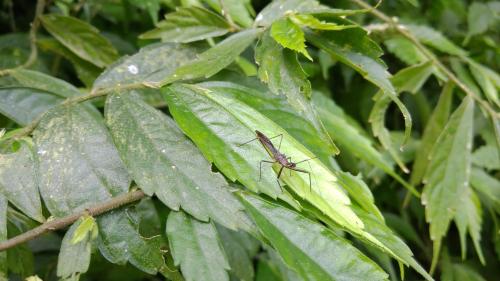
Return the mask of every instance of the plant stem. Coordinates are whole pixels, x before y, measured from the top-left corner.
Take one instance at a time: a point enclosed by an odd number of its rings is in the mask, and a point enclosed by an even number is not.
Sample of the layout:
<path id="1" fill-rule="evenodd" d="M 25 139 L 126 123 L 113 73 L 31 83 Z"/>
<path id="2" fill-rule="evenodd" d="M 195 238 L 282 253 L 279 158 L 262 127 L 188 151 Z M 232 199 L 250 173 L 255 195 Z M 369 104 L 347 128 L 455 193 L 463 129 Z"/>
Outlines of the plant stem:
<path id="1" fill-rule="evenodd" d="M 34 239 L 39 236 L 47 232 L 65 228 L 77 220 L 84 215 L 96 216 L 130 203 L 140 200 L 146 196 L 141 190 L 138 190 L 119 195 L 108 201 L 97 204 L 82 211 L 60 218 L 48 221 L 37 227 L 19 235 L 0 243 L 0 252 L 15 246 Z"/>
<path id="2" fill-rule="evenodd" d="M 27 68 L 34 64 L 36 61 L 38 55 L 38 51 L 36 43 L 37 39 L 37 32 L 40 25 L 40 17 L 43 13 L 45 6 L 45 0 L 38 0 L 36 7 L 35 14 L 32 24 L 31 22 L 31 27 L 29 35 L 31 52 L 29 57 L 28 60 L 22 65 L 18 67 L 23 68 Z"/>

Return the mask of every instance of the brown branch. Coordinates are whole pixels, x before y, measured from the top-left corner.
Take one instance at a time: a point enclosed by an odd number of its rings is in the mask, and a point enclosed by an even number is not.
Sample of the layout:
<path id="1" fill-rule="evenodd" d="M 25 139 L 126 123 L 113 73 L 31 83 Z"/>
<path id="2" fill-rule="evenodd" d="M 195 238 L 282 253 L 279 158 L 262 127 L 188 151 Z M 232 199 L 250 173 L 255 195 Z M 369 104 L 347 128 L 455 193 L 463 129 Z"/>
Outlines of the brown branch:
<path id="1" fill-rule="evenodd" d="M 499 118 L 500 114 L 493 109 L 488 102 L 482 99 L 472 90 L 468 87 L 449 69 L 426 47 L 406 28 L 402 25 L 398 24 L 397 20 L 392 18 L 388 16 L 382 12 L 376 9 L 372 9 L 372 6 L 361 0 L 350 0 L 363 8 L 370 9 L 369 12 L 378 18 L 385 22 L 391 27 L 413 43 L 435 66 L 444 73 L 447 78 L 455 83 L 465 94 L 469 96 L 475 100 L 489 113 L 492 118 Z"/>
<path id="2" fill-rule="evenodd" d="M 80 218 L 81 216 L 86 215 L 96 216 L 130 203 L 140 200 L 146 196 L 141 190 L 137 190 L 131 192 L 119 195 L 108 201 L 97 204 L 82 211 L 60 218 L 48 221 L 37 227 L 19 235 L 0 243 L 0 252 L 31 240 L 47 232 L 65 228 Z"/>

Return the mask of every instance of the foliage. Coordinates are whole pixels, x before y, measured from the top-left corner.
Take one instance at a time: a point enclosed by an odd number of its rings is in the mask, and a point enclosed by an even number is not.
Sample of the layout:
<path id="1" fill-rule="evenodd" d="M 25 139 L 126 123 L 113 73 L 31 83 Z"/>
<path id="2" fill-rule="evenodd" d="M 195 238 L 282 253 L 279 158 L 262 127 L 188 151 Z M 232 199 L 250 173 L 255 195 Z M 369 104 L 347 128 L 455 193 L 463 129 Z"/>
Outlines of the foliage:
<path id="1" fill-rule="evenodd" d="M 0 280 L 246 280 L 491 280 L 500 275 L 500 201 L 499 30 L 500 1 L 463 1 L 388 0 L 373 7 L 361 0 L 341 1 L 331 8 L 329 1 L 305 0 L 244 1 L 232 0 L 124 0 L 112 1 L 38 0 L 37 5 L 7 0 L 0 11 L 0 203 L 0 250 Z M 256 130 L 266 134 L 283 156 L 299 170 L 283 169 L 256 138 Z"/>

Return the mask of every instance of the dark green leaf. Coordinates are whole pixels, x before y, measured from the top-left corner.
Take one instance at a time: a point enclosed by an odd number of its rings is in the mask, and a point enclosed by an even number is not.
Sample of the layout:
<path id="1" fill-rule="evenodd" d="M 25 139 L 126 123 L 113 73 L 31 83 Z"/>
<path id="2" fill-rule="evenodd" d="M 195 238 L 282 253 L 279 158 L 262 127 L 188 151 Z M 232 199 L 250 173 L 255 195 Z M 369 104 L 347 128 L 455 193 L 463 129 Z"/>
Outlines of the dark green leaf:
<path id="1" fill-rule="evenodd" d="M 270 36 L 277 42 L 282 46 L 291 50 L 301 53 L 310 60 L 312 61 L 311 57 L 306 50 L 304 33 L 300 27 L 293 22 L 288 18 L 284 18 L 274 22 L 271 27 Z"/>
<path id="2" fill-rule="evenodd" d="M 440 134 L 444 128 L 448 119 L 453 95 L 454 84 L 451 82 L 446 84 L 442 91 L 438 102 L 431 116 L 428 121 L 422 136 L 420 145 L 416 154 L 412 170 L 410 181 L 413 185 L 419 184 L 424 176 L 427 167 L 429 163 L 429 155 Z"/>
<path id="3" fill-rule="evenodd" d="M 138 53 L 129 57 L 125 57 L 120 60 L 111 66 L 97 78 L 93 86 L 94 90 L 102 88 L 119 87 L 135 84 L 159 84 L 164 79 L 173 73 L 177 67 L 195 59 L 198 49 L 190 46 L 170 43 L 159 43 L 147 46 L 141 49 Z"/>
<path id="4" fill-rule="evenodd" d="M 198 150 L 182 133 L 170 118 L 142 101 L 135 92 L 124 92 L 111 95 L 108 99 L 106 105 L 106 121 L 118 150 L 133 179 L 146 194 L 151 195 L 155 193 L 168 207 L 177 211 L 181 208 L 198 219 L 206 221 L 210 218 L 232 229 L 242 228 L 248 229 L 251 223 L 242 211 L 243 207 L 230 191 L 227 183 L 220 174 L 212 172 L 209 163 Z"/>
<path id="5" fill-rule="evenodd" d="M 54 216 L 64 216 L 86 208 L 99 202 L 106 201 L 115 196 L 128 190 L 130 181 L 121 160 L 101 117 L 83 105 L 70 106 L 64 105 L 56 108 L 45 114 L 35 132 L 34 137 L 40 164 L 40 191 L 48 209 Z"/>
<path id="6" fill-rule="evenodd" d="M 143 237 L 138 231 L 140 223 L 140 218 L 135 210 L 130 208 L 123 208 L 125 209 L 114 210 L 99 217 L 97 221 L 99 226 L 98 247 L 102 255 L 110 262 L 123 265 L 129 262 L 136 267 L 145 272 L 151 274 L 155 274 L 159 271 L 165 270 L 166 268 L 162 247 L 163 239 L 159 234 L 151 237 Z"/>
<path id="7" fill-rule="evenodd" d="M 82 94 L 76 87 L 63 80 L 54 77 L 41 72 L 25 69 L 20 68 L 13 71 L 9 74 L 13 77 L 23 86 L 37 89 L 49 92 L 60 97 L 67 98 L 72 96 L 76 96 Z"/>
<path id="8" fill-rule="evenodd" d="M 361 253 L 348 242 L 323 226 L 285 208 L 263 200 L 256 196 L 244 194 L 242 198 L 248 210 L 262 233 L 279 253 L 287 265 L 296 271 L 305 280 L 383 280 L 387 279 L 387 274 L 372 261 Z"/>
<path id="9" fill-rule="evenodd" d="M 27 125 L 51 108 L 60 103 L 63 99 L 49 92 L 37 89 L 24 87 L 4 87 L 0 89 L 0 113 L 19 124 L 23 126 Z"/>
<path id="10" fill-rule="evenodd" d="M 39 180 L 37 176 L 37 172 L 34 153 L 29 143 L 23 141 L 19 150 L 10 154 L 0 154 L 0 193 L 21 211 L 32 218 L 40 222 L 45 221 L 42 211 L 42 206 L 38 189 Z"/>
<path id="11" fill-rule="evenodd" d="M 101 68 L 108 65 L 118 58 L 118 53 L 107 39 L 100 35 L 98 30 L 91 25 L 76 18 L 53 14 L 49 14 L 47 15 L 43 15 L 40 19 L 45 28 L 60 42 L 66 47 L 81 58 Z"/>
<path id="12" fill-rule="evenodd" d="M 297 58 L 297 53 L 280 47 L 266 32 L 262 37 L 256 50 L 256 61 L 260 66 L 258 72 L 259 77 L 263 82 L 268 84 L 270 91 L 276 94 L 282 94 L 286 96 L 289 103 L 314 126 L 321 139 L 328 146 L 329 154 L 338 153 L 338 150 L 333 143 L 330 137 L 324 128 L 309 100 L 312 94 L 311 85 Z"/>
<path id="13" fill-rule="evenodd" d="M 173 75 L 171 75 L 159 83 L 150 83 L 154 86 L 161 86 L 179 80 L 194 79 L 203 77 L 207 78 L 215 74 L 229 65 L 255 40 L 261 31 L 258 29 L 248 29 L 232 35 L 208 50 L 200 54 L 198 58 L 178 68 Z"/>
<path id="14" fill-rule="evenodd" d="M 75 276 L 78 276 L 82 273 L 86 273 L 90 265 L 91 251 L 91 237 L 89 236 L 85 239 L 77 243 L 72 243 L 72 239 L 75 232 L 81 223 L 81 220 L 77 220 L 67 231 L 63 238 L 57 264 L 57 276 L 63 279 Z"/>
<path id="15" fill-rule="evenodd" d="M 446 126 L 437 140 L 435 145 L 430 155 L 430 161 L 424 179 L 425 186 L 422 195 L 422 202 L 426 208 L 426 219 L 430 224 L 430 236 L 434 243 L 435 261 L 439 252 L 441 240 L 447 233 L 450 222 L 455 216 L 458 209 L 461 208 L 463 203 L 469 195 L 469 178 L 471 166 L 471 155 L 473 128 L 473 122 L 474 102 L 470 98 L 466 97 L 460 106 L 452 115 Z"/>
<path id="16" fill-rule="evenodd" d="M 228 33 L 231 27 L 225 20 L 224 18 L 206 9 L 198 7 L 188 7 L 186 8 L 181 8 L 174 12 L 166 15 L 166 19 L 158 23 L 156 28 L 141 35 L 140 38 L 145 39 L 152 39 L 157 38 L 162 39 L 163 42 L 179 42 L 184 43 L 191 42 L 224 35 L 224 34 Z"/>
<path id="17" fill-rule="evenodd" d="M 223 249 L 222 250 L 217 232 L 213 223 L 204 223 L 190 217 L 182 212 L 171 212 L 168 217 L 166 231 L 174 260 L 176 266 L 180 265 L 183 275 L 187 281 L 203 280 L 210 281 L 228 281 L 229 279 L 227 272 L 230 268 Z"/>
<path id="18" fill-rule="evenodd" d="M 442 267 L 441 271 L 441 277 L 440 275 L 442 281 L 487 281 L 480 274 L 468 265 L 463 263 L 455 263 L 450 261 L 446 254 L 445 258 L 441 262 Z"/>

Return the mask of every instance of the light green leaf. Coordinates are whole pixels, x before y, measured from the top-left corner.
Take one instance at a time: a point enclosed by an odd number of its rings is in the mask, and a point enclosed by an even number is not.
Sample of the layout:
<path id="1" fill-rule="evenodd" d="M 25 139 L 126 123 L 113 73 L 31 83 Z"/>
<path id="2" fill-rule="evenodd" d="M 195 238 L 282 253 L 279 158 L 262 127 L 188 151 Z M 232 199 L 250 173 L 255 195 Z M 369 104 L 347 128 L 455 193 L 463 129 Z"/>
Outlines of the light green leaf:
<path id="1" fill-rule="evenodd" d="M 127 191 L 130 183 L 128 175 L 101 117 L 86 107 L 81 105 L 70 106 L 64 105 L 53 109 L 45 114 L 34 133 L 34 140 L 39 160 L 40 191 L 48 209 L 55 216 L 64 216 L 86 208 L 99 202 L 107 201 L 114 196 Z"/>
<path id="2" fill-rule="evenodd" d="M 219 225 L 216 225 L 219 236 L 225 253 L 231 269 L 231 273 L 240 280 L 245 281 L 250 281 L 254 280 L 254 267 L 252 259 L 259 249 L 260 245 L 258 242 L 246 233 L 241 231 L 236 232 Z"/>
<path id="3" fill-rule="evenodd" d="M 0 113 L 4 115 L 18 124 L 23 126 L 27 125 L 51 108 L 60 103 L 63 99 L 49 92 L 32 88 L 22 87 L 2 87 L 0 90 Z"/>
<path id="4" fill-rule="evenodd" d="M 205 2 L 213 9 L 227 18 L 241 26 L 246 28 L 251 26 L 253 22 L 252 16 L 256 15 L 254 11 L 250 0 L 202 0 Z"/>
<path id="5" fill-rule="evenodd" d="M 158 23 L 156 28 L 141 35 L 139 38 L 146 39 L 162 39 L 163 42 L 175 42 L 186 43 L 205 39 L 224 35 L 230 31 L 230 25 L 226 22 L 224 18 L 209 10 L 199 7 L 192 7 L 180 8 L 174 12 L 167 14 L 166 19 Z"/>
<path id="6" fill-rule="evenodd" d="M 422 25 L 414 25 L 410 24 L 404 26 L 423 43 L 432 47 L 442 52 L 458 56 L 467 56 L 467 52 L 456 45 L 451 41 L 439 32 L 428 26 Z"/>
<path id="7" fill-rule="evenodd" d="M 471 168 L 471 154 L 473 130 L 473 122 L 474 102 L 468 97 L 466 97 L 452 115 L 446 126 L 437 140 L 430 155 L 430 161 L 424 179 L 425 186 L 422 195 L 422 202 L 425 206 L 426 219 L 430 224 L 430 236 L 434 243 L 434 262 L 438 256 L 441 240 L 447 233 L 450 222 L 456 215 L 457 209 L 462 208 L 463 198 L 468 196 L 470 170 Z"/>
<path id="8" fill-rule="evenodd" d="M 475 150 L 472 156 L 472 163 L 480 167 L 483 167 L 489 170 L 496 170 L 500 169 L 500 156 L 498 152 L 498 147 L 491 145 L 484 145 Z"/>
<path id="9" fill-rule="evenodd" d="M 333 16 L 345 16 L 354 15 L 360 13 L 364 13 L 368 11 L 368 9 L 352 10 L 336 9 L 320 4 L 319 1 L 313 0 L 274 0 L 265 7 L 257 16 L 255 20 L 255 26 L 268 26 L 280 18 L 288 14 L 317 14 Z"/>
<path id="10" fill-rule="evenodd" d="M 242 199 L 246 206 L 248 211 L 255 221 L 261 232 L 278 252 L 288 266 L 294 270 L 305 280 L 383 280 L 387 279 L 387 274 L 372 261 L 365 256 L 348 242 L 325 227 L 306 218 L 299 214 L 278 205 L 263 200 L 256 196 L 248 194 L 242 194 Z"/>
<path id="11" fill-rule="evenodd" d="M 96 78 L 102 71 L 102 69 L 87 61 L 82 59 L 71 51 L 58 41 L 54 39 L 49 38 L 45 39 L 37 39 L 37 43 L 42 50 L 46 51 L 51 52 L 66 59 L 70 61 L 75 69 L 76 73 L 78 77 L 87 87 L 91 87 L 93 83 Z"/>
<path id="12" fill-rule="evenodd" d="M 330 99 L 318 93 L 318 94 L 313 95 L 314 104 L 320 116 L 322 121 L 330 135 L 332 136 L 336 143 L 340 145 L 342 149 L 348 150 L 350 153 L 372 165 L 381 169 L 393 177 L 403 185 L 409 185 L 396 173 L 395 173 L 390 163 L 384 158 L 382 154 L 373 147 L 372 140 L 367 137 L 361 130 L 361 126 L 357 123 L 353 123 L 352 119 L 339 107 Z"/>
<path id="13" fill-rule="evenodd" d="M 229 264 L 220 243 L 215 226 L 211 223 L 204 223 L 196 220 L 181 212 L 171 212 L 168 217 L 166 228 L 166 233 L 168 237 L 171 250 L 176 266 L 180 265 L 183 275 L 187 281 L 203 280 L 210 281 L 220 281 L 229 280 L 227 272 L 230 268 Z"/>
<path id="14" fill-rule="evenodd" d="M 272 93 L 286 95 L 288 103 L 292 106 L 312 124 L 321 139 L 328 147 L 330 154 L 338 153 L 338 149 L 336 148 L 308 99 L 312 95 L 311 85 L 297 58 L 297 54 L 290 50 L 284 49 L 271 38 L 267 32 L 262 37 L 256 49 L 256 61 L 260 66 L 258 72 L 259 77 L 263 82 L 267 84 Z"/>
<path id="15" fill-rule="evenodd" d="M 438 102 L 431 116 L 427 122 L 427 124 L 423 133 L 419 147 L 415 157 L 410 180 L 411 184 L 416 185 L 420 183 L 424 175 L 429 162 L 429 155 L 440 134 L 443 130 L 449 117 L 451 104 L 453 95 L 454 84 L 451 81 L 444 86 Z"/>
<path id="16" fill-rule="evenodd" d="M 150 237 L 144 237 L 138 232 L 141 219 L 135 209 L 131 208 L 123 208 L 117 209 L 100 216 L 97 220 L 99 231 L 99 235 L 97 240 L 98 248 L 103 256 L 112 263 L 124 265 L 129 262 L 136 267 L 145 272 L 153 275 L 166 268 L 162 247 L 164 240 L 160 234 Z"/>
<path id="17" fill-rule="evenodd" d="M 70 241 L 73 244 L 79 243 L 87 239 L 88 238 L 94 239 L 98 233 L 98 230 L 97 225 L 95 220 L 92 216 L 88 215 L 83 215 L 85 216 L 80 217 L 78 225 L 74 231 Z"/>
<path id="18" fill-rule="evenodd" d="M 421 63 L 427 61 L 428 59 L 412 42 L 405 38 L 397 36 L 384 41 L 384 45 L 387 47 L 388 51 L 394 54 L 398 58 L 409 66 Z"/>
<path id="19" fill-rule="evenodd" d="M 485 204 L 494 209 L 496 212 L 500 214 L 500 181 L 487 173 L 483 170 L 478 168 L 473 167 L 471 174 L 471 179 L 470 179 L 472 187 L 483 196 L 480 198 L 484 199 Z"/>
<path id="20" fill-rule="evenodd" d="M 312 15 L 308 14 L 299 14 L 297 15 L 290 15 L 289 18 L 291 21 L 300 26 L 304 26 L 308 27 L 312 29 L 323 30 L 341 30 L 350 28 L 357 27 L 357 25 L 340 25 L 336 23 L 331 22 L 327 22 L 323 20 L 320 20 Z"/>
<path id="21" fill-rule="evenodd" d="M 104 88 L 121 87 L 136 84 L 158 84 L 164 79 L 172 74 L 180 66 L 190 61 L 195 59 L 198 52 L 198 48 L 178 44 L 168 43 L 159 43 L 157 44 L 152 44 L 140 49 L 139 52 L 129 57 L 124 57 L 112 65 L 97 78 L 93 86 L 93 90 Z"/>
<path id="22" fill-rule="evenodd" d="M 18 151 L 8 154 L 0 154 L 0 194 L 3 194 L 11 203 L 28 216 L 40 222 L 45 221 L 42 211 L 42 206 L 38 189 L 38 181 L 37 170 L 34 153 L 29 143 L 22 140 L 21 145 Z"/>
<path id="23" fill-rule="evenodd" d="M 487 99 L 499 106 L 500 106 L 499 94 L 498 90 L 499 86 L 495 87 L 494 81 L 490 79 L 489 74 L 484 67 L 476 63 L 469 63 L 470 71 L 476 82 L 478 83 Z"/>
<path id="24" fill-rule="evenodd" d="M 234 229 L 240 228 L 249 229 L 251 222 L 242 211 L 243 207 L 230 191 L 227 183 L 220 174 L 211 172 L 210 164 L 199 151 L 182 133 L 171 119 L 159 111 L 143 102 L 136 92 L 124 92 L 123 94 L 117 93 L 109 96 L 106 105 L 106 121 L 118 150 L 133 179 L 144 192 L 149 195 L 156 194 L 160 200 L 170 208 L 177 211 L 181 208 L 198 219 L 206 222 L 211 218 L 227 227 Z"/>
<path id="25" fill-rule="evenodd" d="M 494 11 L 485 3 L 472 2 L 469 7 L 467 20 L 468 24 L 468 36 L 480 34 L 487 31 L 488 27 L 492 25 L 496 22 Z"/>
<path id="26" fill-rule="evenodd" d="M 312 61 L 312 59 L 305 48 L 305 40 L 304 33 L 301 28 L 288 18 L 284 18 L 274 22 L 271 27 L 270 36 L 277 42 L 282 46 L 291 50 L 301 53 L 310 60 Z"/>
<path id="27" fill-rule="evenodd" d="M 472 188 L 468 188 L 463 195 L 460 196 L 460 207 L 456 209 L 456 214 L 454 219 L 458 229 L 459 233 L 462 252 L 462 259 L 466 259 L 466 252 L 467 248 L 466 243 L 466 236 L 468 231 L 473 241 L 474 246 L 481 262 L 484 266 L 485 262 L 480 243 L 481 238 L 482 212 L 481 204 L 479 199 Z"/>
<path id="28" fill-rule="evenodd" d="M 47 31 L 66 47 L 81 58 L 97 66 L 102 68 L 110 64 L 118 58 L 118 53 L 106 38 L 99 34 L 99 32 L 96 28 L 89 24 L 76 18 L 53 14 L 48 14 L 40 17 L 41 22 Z"/>
<path id="29" fill-rule="evenodd" d="M 69 83 L 65 81 L 44 73 L 26 69 L 20 68 L 11 72 L 10 75 L 16 79 L 20 84 L 26 87 L 33 88 L 49 92 L 60 97 L 66 98 L 83 94 L 77 88 Z"/>
<path id="30" fill-rule="evenodd" d="M 180 80 L 194 79 L 203 77 L 207 78 L 219 72 L 230 64 L 255 40 L 261 31 L 257 29 L 248 29 L 232 35 L 206 51 L 200 54 L 197 59 L 195 59 L 180 67 L 170 76 L 158 83 L 145 83 L 151 86 L 158 87 Z"/>
<path id="31" fill-rule="evenodd" d="M 8 201 L 0 191 L 0 242 L 7 240 L 7 213 Z M 3 251 L 1 252 L 0 253 L 0 281 L 7 281 L 8 276 L 7 255 L 7 251 Z"/>
<path id="32" fill-rule="evenodd" d="M 255 138 L 254 130 L 258 130 L 270 137 L 282 134 L 282 142 L 279 150 L 295 162 L 315 157 L 315 156 L 279 126 L 258 112 L 221 91 L 212 90 L 204 88 L 200 85 L 173 85 L 166 89 L 164 93 L 171 113 L 181 128 L 196 144 L 210 162 L 214 162 L 218 168 L 231 180 L 237 180 L 251 190 L 263 192 L 276 198 L 279 188 L 276 183 L 276 174 L 272 172 L 270 167 L 263 166 L 262 171 L 262 178 L 259 182 L 259 161 L 270 159 L 263 147 L 256 141 L 241 145 Z M 337 177 L 318 159 L 311 159 L 304 168 L 311 172 L 311 186 L 307 174 L 287 171 L 282 173 L 281 178 L 293 192 L 319 209 L 327 216 L 351 232 L 364 237 L 380 247 L 384 247 L 381 243 L 363 231 L 363 224 L 351 209 L 351 201 L 337 181 Z M 279 166 L 273 164 L 273 168 L 277 171 Z"/>
<path id="33" fill-rule="evenodd" d="M 83 273 L 87 272 L 90 264 L 91 254 L 91 238 L 88 236 L 76 243 L 73 243 L 73 238 L 83 222 L 79 220 L 70 227 L 63 238 L 57 264 L 57 276 L 63 279 L 78 276 Z"/>

